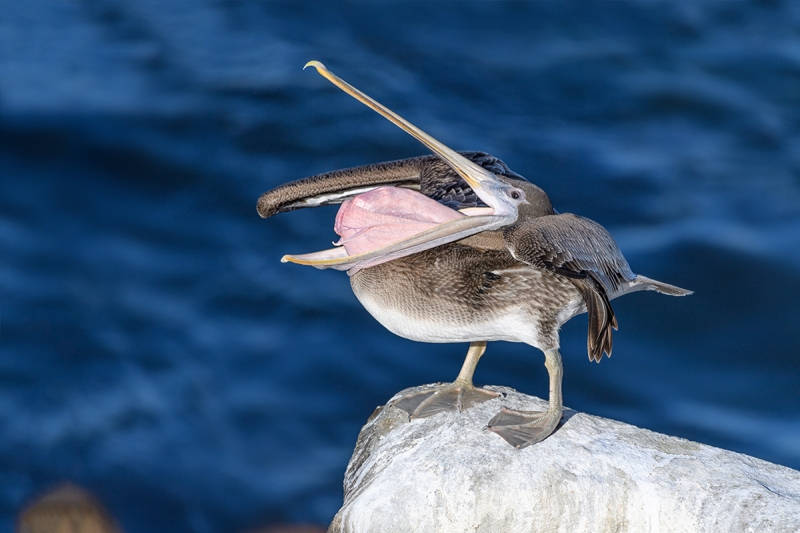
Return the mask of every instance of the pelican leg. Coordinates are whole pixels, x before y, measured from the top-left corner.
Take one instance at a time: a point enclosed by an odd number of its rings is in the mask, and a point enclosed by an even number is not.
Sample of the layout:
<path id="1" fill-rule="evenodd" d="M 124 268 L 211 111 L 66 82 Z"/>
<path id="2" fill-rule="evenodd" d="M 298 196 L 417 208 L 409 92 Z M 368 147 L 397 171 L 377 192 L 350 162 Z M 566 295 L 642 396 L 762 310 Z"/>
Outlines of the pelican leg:
<path id="1" fill-rule="evenodd" d="M 563 370 L 561 356 L 557 349 L 545 351 L 545 365 L 548 371 L 550 379 L 549 404 L 548 410 L 543 412 L 510 410 L 504 407 L 487 425 L 487 429 L 498 434 L 514 447 L 520 449 L 539 442 L 551 435 L 562 418 L 563 410 L 563 403 L 561 390 Z"/>
<path id="2" fill-rule="evenodd" d="M 496 398 L 501 394 L 472 386 L 472 378 L 476 367 L 486 348 L 486 342 L 472 342 L 470 346 L 465 361 L 459 374 L 454 382 L 429 389 L 405 395 L 395 401 L 391 404 L 409 413 L 409 418 L 425 418 L 443 412 L 455 411 L 460 412 L 480 403 Z"/>

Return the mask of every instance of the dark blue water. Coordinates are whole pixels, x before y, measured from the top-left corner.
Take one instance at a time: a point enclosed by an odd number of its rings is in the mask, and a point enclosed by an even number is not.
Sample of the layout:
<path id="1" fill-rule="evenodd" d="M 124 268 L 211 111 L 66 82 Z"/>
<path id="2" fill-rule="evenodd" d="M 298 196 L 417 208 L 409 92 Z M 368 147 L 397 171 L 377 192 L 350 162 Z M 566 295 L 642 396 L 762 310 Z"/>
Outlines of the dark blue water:
<path id="1" fill-rule="evenodd" d="M 800 30 L 800 7 L 788 1 L 754 2 L 473 3 L 419 2 L 332 5 L 250 2 L 138 1 L 0 1 L 0 529 L 9 530 L 19 506 L 52 484 L 68 478 L 98 493 L 129 532 L 233 532 L 277 521 L 329 522 L 341 502 L 341 480 L 359 429 L 373 409 L 403 387 L 454 378 L 467 346 L 415 344 L 387 333 L 357 304 L 345 274 L 279 263 L 281 254 L 318 250 L 330 244 L 335 207 L 260 219 L 254 209 L 259 194 L 277 184 L 323 171 L 426 153 L 421 145 L 301 65 L 314 58 L 455 149 L 487 150 L 545 189 L 558 210 L 590 216 L 610 229 L 636 272 L 697 291 L 687 299 L 639 293 L 613 302 L 620 323 L 612 358 L 597 365 L 586 361 L 584 314 L 563 329 L 564 399 L 570 407 L 800 468 Z M 479 366 L 475 381 L 512 386 L 541 397 L 548 393 L 542 354 L 524 345 L 495 343 Z"/>

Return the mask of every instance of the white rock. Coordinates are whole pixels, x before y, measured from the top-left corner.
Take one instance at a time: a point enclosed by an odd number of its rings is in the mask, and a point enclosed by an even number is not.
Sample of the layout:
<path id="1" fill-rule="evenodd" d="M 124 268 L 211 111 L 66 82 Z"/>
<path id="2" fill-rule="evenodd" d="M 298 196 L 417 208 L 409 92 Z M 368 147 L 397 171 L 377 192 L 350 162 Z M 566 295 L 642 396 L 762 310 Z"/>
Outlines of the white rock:
<path id="1" fill-rule="evenodd" d="M 483 429 L 502 404 L 514 409 L 543 410 L 547 402 L 501 387 L 486 387 L 508 394 L 505 398 L 486 402 L 461 413 L 447 413 L 409 422 L 406 413 L 394 407 L 379 407 L 362 430 L 344 478 L 345 502 L 329 527 L 329 533 L 470 532 L 502 533 L 537 532 L 800 532 L 800 472 L 734 452 L 652 432 L 608 419 L 565 410 L 565 422 L 547 440 L 519 451 L 510 446 L 499 436 Z"/>

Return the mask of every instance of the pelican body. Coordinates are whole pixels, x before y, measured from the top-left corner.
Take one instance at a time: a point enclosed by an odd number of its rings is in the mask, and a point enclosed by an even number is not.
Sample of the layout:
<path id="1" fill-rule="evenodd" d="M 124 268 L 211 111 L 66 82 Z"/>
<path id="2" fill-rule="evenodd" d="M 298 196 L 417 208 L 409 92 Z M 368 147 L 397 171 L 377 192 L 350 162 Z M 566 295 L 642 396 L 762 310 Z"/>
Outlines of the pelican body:
<path id="1" fill-rule="evenodd" d="M 557 214 L 545 192 L 508 168 L 501 160 L 482 152 L 455 152 L 332 74 L 319 62 L 310 62 L 323 76 L 421 141 L 435 154 L 431 155 L 331 172 L 281 185 L 261 196 L 257 208 L 262 217 L 302 208 L 341 203 L 335 229 L 343 238 L 335 248 L 309 254 L 284 256 L 283 260 L 317 267 L 347 270 L 355 295 L 370 314 L 393 333 L 411 340 L 436 343 L 470 342 L 463 368 L 454 382 L 401 397 L 393 405 L 408 412 L 411 418 L 427 417 L 447 410 L 460 410 L 497 397 L 497 393 L 472 386 L 473 372 L 489 341 L 522 342 L 542 350 L 550 379 L 549 408 L 544 412 L 525 412 L 502 408 L 486 426 L 518 449 L 541 441 L 554 431 L 564 412 L 561 391 L 562 369 L 558 331 L 570 318 L 587 311 L 590 319 L 587 343 L 589 359 L 598 362 L 612 351 L 612 330 L 618 326 L 610 301 L 628 292 L 651 290 L 674 296 L 691 294 L 686 290 L 634 274 L 610 234 L 596 222 L 569 213 Z"/>

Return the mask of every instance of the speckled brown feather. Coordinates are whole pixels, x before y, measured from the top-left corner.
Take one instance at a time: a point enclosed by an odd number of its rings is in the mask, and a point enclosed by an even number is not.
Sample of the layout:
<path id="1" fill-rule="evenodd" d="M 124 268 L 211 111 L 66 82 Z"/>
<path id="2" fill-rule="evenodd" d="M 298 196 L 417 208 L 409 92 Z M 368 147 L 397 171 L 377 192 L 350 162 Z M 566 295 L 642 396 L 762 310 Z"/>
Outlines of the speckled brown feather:
<path id="1" fill-rule="evenodd" d="M 515 260 L 506 250 L 479 249 L 456 242 L 365 269 L 351 277 L 351 284 L 355 294 L 363 303 L 365 297 L 374 300 L 382 309 L 396 312 L 415 320 L 466 328 L 490 319 L 501 319 L 516 309 L 526 317 L 527 328 L 538 330 L 542 340 L 540 344 L 544 349 L 559 346 L 558 331 L 561 325 L 556 316 L 558 311 L 581 298 L 581 294 L 568 278 Z M 509 331 L 507 340 L 521 340 L 527 333 Z M 477 338 L 461 341 L 494 340 Z"/>

